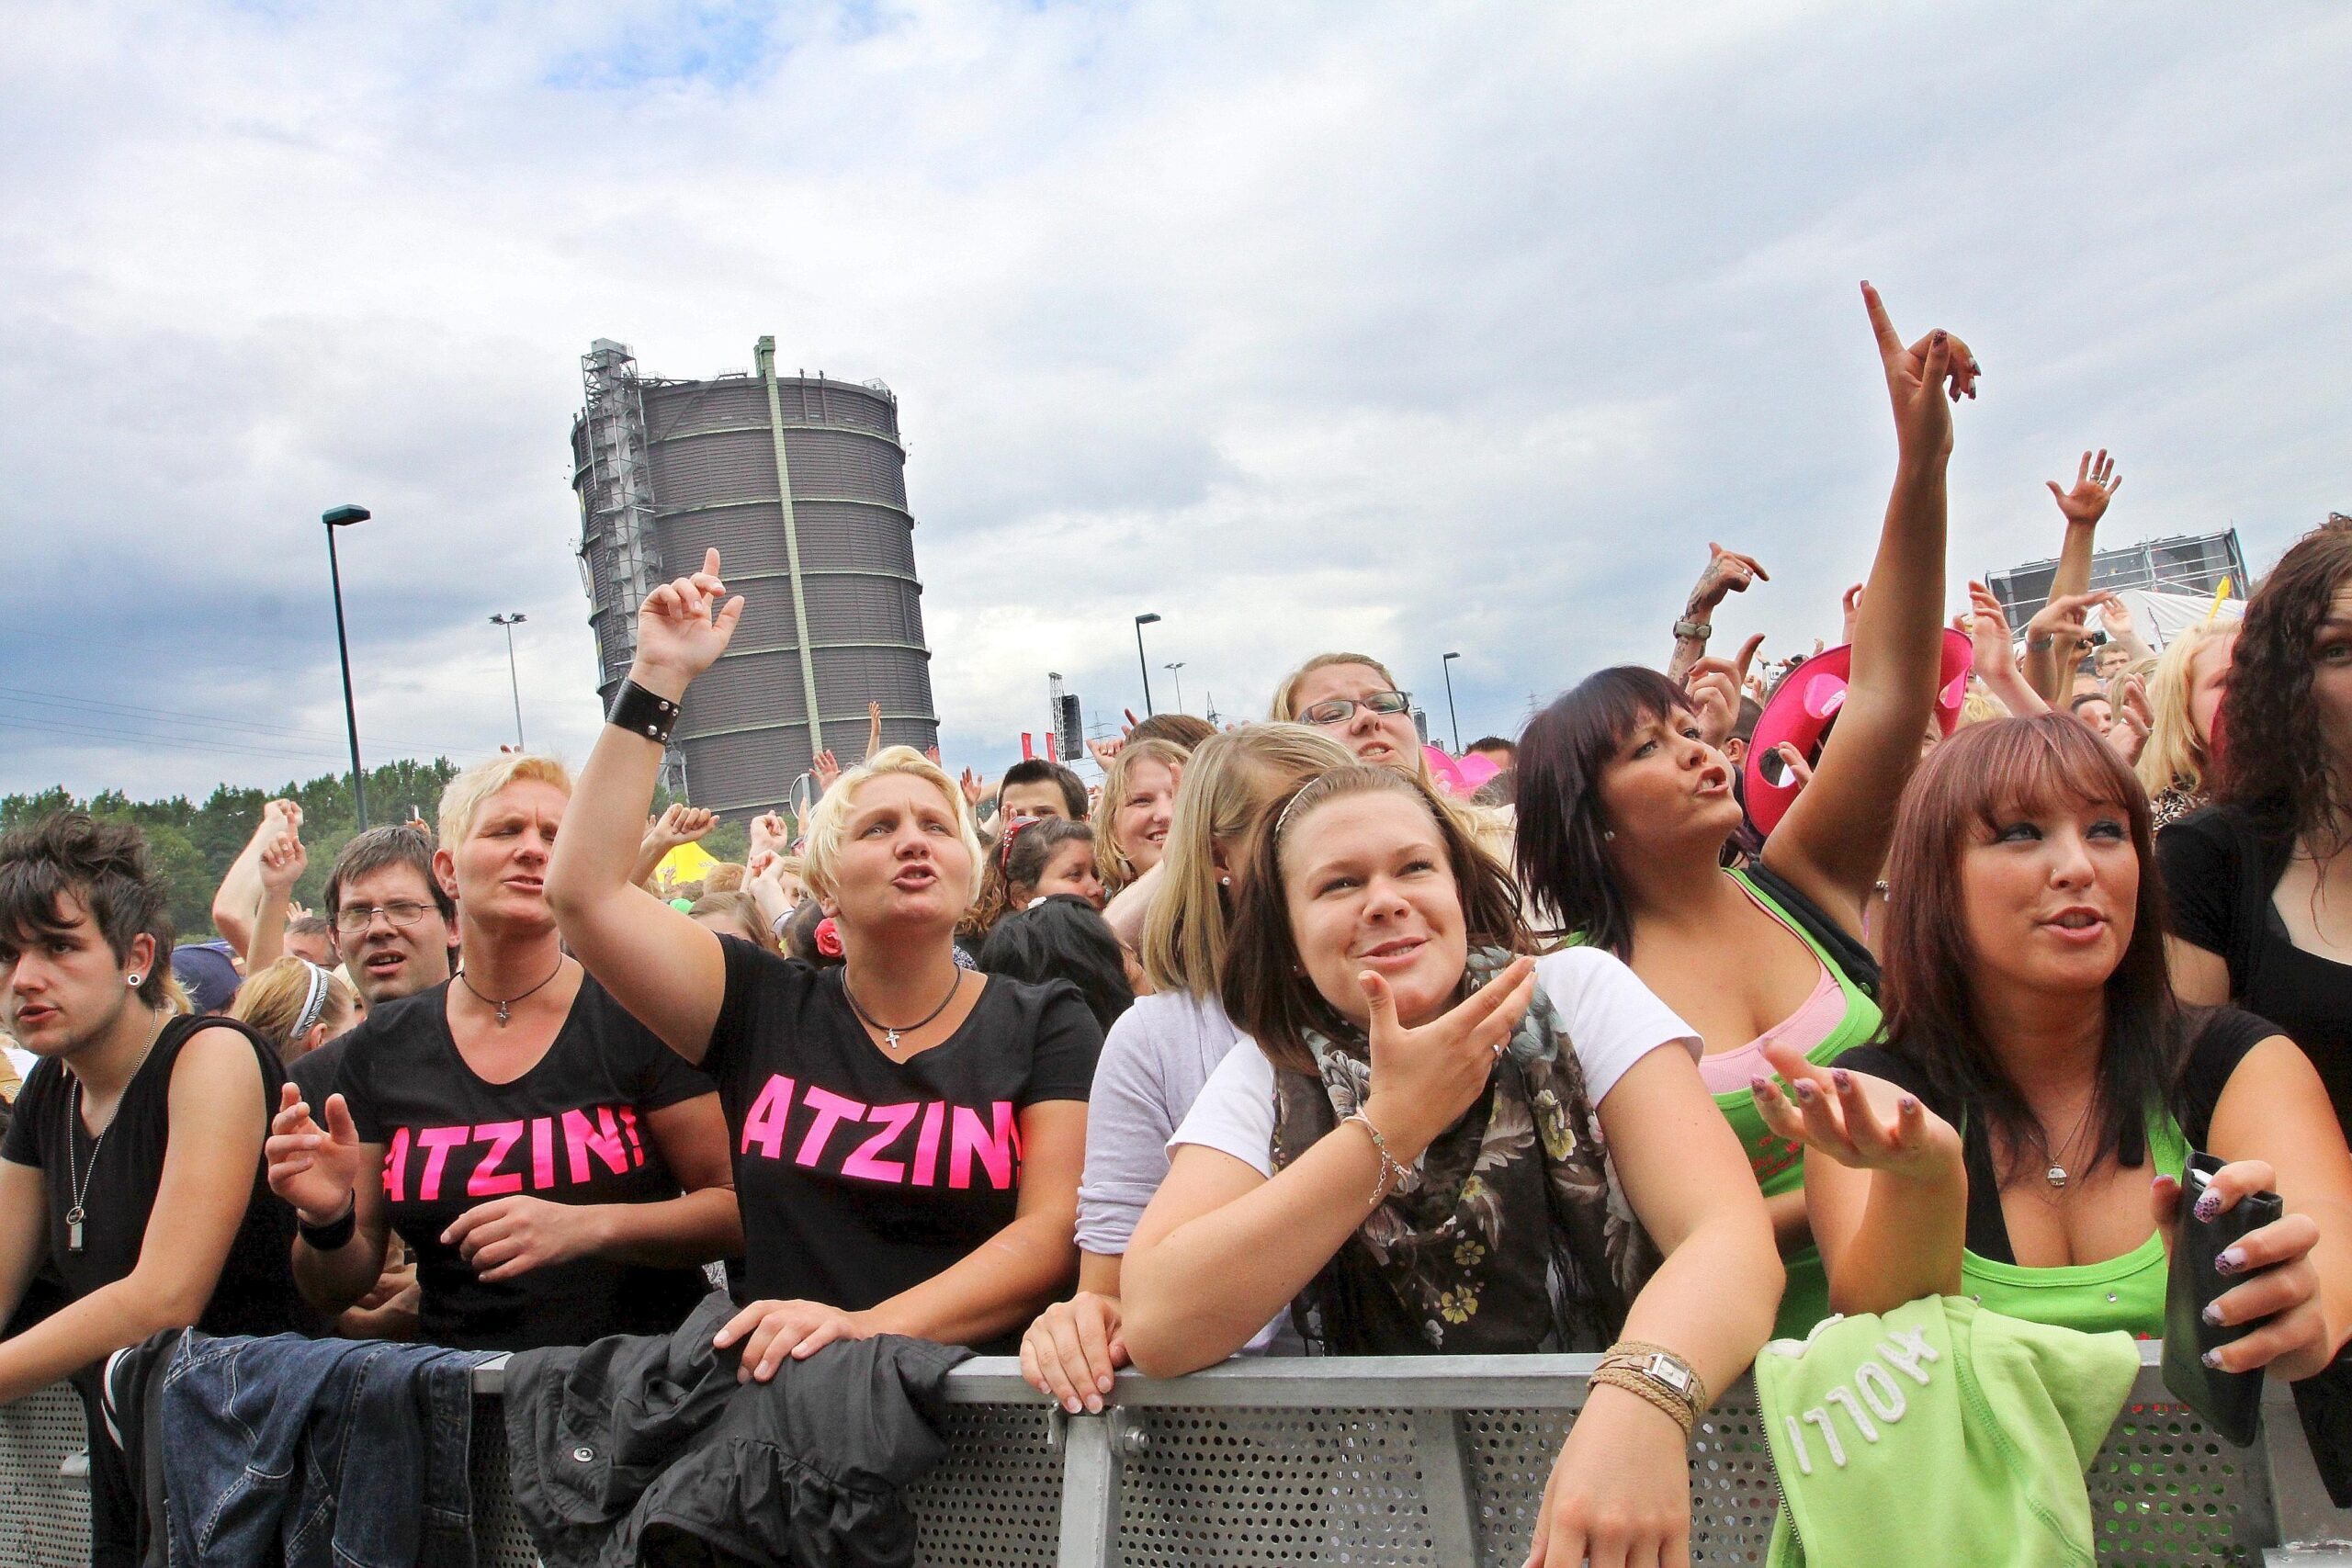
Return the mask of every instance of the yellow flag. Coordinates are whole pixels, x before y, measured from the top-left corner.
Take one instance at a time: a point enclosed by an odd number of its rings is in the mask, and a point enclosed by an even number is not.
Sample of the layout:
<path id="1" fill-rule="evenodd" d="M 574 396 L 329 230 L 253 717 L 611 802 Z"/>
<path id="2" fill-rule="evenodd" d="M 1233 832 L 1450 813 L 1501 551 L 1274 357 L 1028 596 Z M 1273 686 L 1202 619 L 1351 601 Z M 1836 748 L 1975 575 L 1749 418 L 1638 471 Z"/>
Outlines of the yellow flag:
<path id="1" fill-rule="evenodd" d="M 2228 575 L 2224 575 L 2220 581 L 2207 616 L 2208 620 L 2215 618 L 2220 612 L 2222 605 L 2231 597 L 2233 590 L 2232 579 Z"/>

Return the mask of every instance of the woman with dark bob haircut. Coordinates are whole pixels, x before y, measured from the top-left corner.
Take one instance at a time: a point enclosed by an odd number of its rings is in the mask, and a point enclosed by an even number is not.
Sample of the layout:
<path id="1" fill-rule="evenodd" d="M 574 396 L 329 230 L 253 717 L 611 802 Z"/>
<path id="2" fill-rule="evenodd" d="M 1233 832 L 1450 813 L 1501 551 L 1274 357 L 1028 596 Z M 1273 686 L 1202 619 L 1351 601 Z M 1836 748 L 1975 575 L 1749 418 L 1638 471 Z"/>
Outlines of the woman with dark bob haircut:
<path id="1" fill-rule="evenodd" d="M 2216 804 L 2166 827 L 2158 841 L 2172 901 L 2174 979 L 2184 998 L 2204 1003 L 2235 1002 L 2275 1021 L 2312 1060 L 2341 1126 L 2352 1129 L 2352 857 L 2342 852 L 2352 840 L 2352 525 L 2333 521 L 2292 546 L 2247 604 L 2218 719 Z"/>
<path id="2" fill-rule="evenodd" d="M 1971 1293 L 1989 1311 L 2080 1330 L 2163 1334 L 2170 1232 L 2187 1154 L 2203 1148 L 2226 1162 L 2188 1223 L 2207 1223 L 2251 1191 L 2277 1190 L 2287 1212 L 2221 1255 L 2223 1273 L 2264 1270 L 2218 1298 L 2219 1323 L 2264 1323 L 2216 1353 L 2224 1371 L 2270 1366 L 2291 1380 L 2329 1363 L 2352 1328 L 2352 1163 L 2304 1055 L 2264 1020 L 2230 1009 L 2183 1008 L 2169 987 L 2163 941 L 2164 899 L 2143 790 L 2119 757 L 2070 715 L 2047 714 L 1973 725 L 1936 750 L 1906 795 L 1895 830 L 1885 957 L 1886 1044 L 1852 1051 L 1826 1070 L 1778 1047 L 1770 1054 L 1793 1092 L 1758 1075 L 1753 1092 L 1775 1130 L 1811 1145 L 1806 1192 L 1836 1310 L 1879 1314 L 1923 1295 Z"/>
<path id="3" fill-rule="evenodd" d="M 1865 908 L 1882 870 L 1894 810 L 1932 716 L 1939 671 L 1946 519 L 1945 472 L 1953 436 L 1949 400 L 1973 389 L 1978 366 L 1964 344 L 1939 331 L 1905 347 L 1874 291 L 1864 286 L 1899 434 L 1897 473 L 1852 641 L 1850 682 L 1812 781 L 1770 835 L 1754 868 L 1724 874 L 1721 852 L 1744 821 L 1729 761 L 1702 737 L 1691 695 L 1657 671 L 1622 667 L 1595 673 L 1535 717 L 1518 749 L 1516 866 L 1537 912 L 1573 938 L 1618 956 L 1706 1042 L 1700 1073 L 1747 1152 L 1789 1270 L 1777 1333 L 1800 1337 L 1827 1311 L 1826 1286 L 1807 1231 L 1800 1154 L 1757 1115 L 1747 1087 L 1778 1041 L 1821 1066 L 1875 1035 L 1880 1021 L 1863 936 Z"/>
<path id="4" fill-rule="evenodd" d="M 1498 1354 L 1612 1349 L 1551 1474 L 1531 1563 L 1684 1562 L 1690 1523 L 1686 1436 L 1710 1396 L 1746 1368 L 1769 1333 L 1782 1273 L 1759 1195 L 1696 1072 L 1697 1038 L 1613 956 L 1589 946 L 1529 958 L 1516 888 L 1424 784 L 1399 769 L 1354 763 L 1289 790 L 1235 887 L 1238 907 L 1221 999 L 1251 1040 L 1222 1058 L 1170 1140 L 1170 1168 L 1136 1228 L 1122 1267 L 1125 1345 L 1136 1368 L 1157 1376 L 1184 1372 L 1234 1354 L 1283 1308 L 1308 1346 L 1340 1355 Z"/>

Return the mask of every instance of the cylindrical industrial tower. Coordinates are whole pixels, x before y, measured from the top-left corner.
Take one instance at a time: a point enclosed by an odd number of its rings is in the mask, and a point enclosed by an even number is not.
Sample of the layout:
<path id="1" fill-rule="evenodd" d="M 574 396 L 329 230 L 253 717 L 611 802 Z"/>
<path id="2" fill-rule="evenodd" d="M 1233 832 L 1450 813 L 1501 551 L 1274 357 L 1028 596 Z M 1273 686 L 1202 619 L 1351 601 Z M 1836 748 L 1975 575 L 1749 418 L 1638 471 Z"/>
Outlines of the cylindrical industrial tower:
<path id="1" fill-rule="evenodd" d="M 719 548 L 729 589 L 748 601 L 729 653 L 689 691 L 670 763 L 672 784 L 696 804 L 734 817 L 780 807 L 818 749 L 832 749 L 845 768 L 863 758 L 871 701 L 882 705 L 884 742 L 930 747 L 937 740 L 894 396 L 884 385 L 775 374 L 773 338 L 758 340 L 755 373 L 680 382 L 642 377 L 625 345 L 599 339 L 582 361 L 587 405 L 573 425 L 574 483 L 582 511 L 582 561 L 599 656 L 599 694 L 606 703 L 634 658 L 636 608 L 655 582 L 699 568 L 706 547 Z"/>

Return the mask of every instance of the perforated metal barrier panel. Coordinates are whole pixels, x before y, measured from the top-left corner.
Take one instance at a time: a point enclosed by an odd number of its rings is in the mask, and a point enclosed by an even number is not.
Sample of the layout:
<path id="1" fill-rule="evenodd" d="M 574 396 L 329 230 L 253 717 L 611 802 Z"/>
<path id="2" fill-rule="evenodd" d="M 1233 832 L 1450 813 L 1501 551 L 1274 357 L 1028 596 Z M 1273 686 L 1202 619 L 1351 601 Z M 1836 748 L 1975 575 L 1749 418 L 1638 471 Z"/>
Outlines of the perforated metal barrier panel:
<path id="1" fill-rule="evenodd" d="M 1178 1381 L 1124 1380 L 1108 1416 L 1065 1420 L 1020 1385 L 1012 1361 L 975 1360 L 950 1380 L 949 1458 L 910 1494 L 928 1568 L 1125 1568 L 1318 1563 L 1430 1568 L 1523 1562 L 1551 1466 L 1581 1404 L 1591 1357 L 1238 1363 Z M 2231 1448 L 2164 1394 L 2150 1348 L 2136 1390 L 2086 1476 L 2100 1562 L 2117 1568 L 2249 1567 L 2333 1559 L 2275 1546 L 2352 1537 L 2352 1518 L 2326 1506 L 2282 1390 L 2267 1404 L 2278 1450 Z M 60 1468 L 84 1443 L 79 1401 L 61 1386 L 0 1409 L 0 1564 L 74 1565 L 87 1562 L 87 1500 Z M 1709 1564 L 1761 1564 L 1779 1500 L 1751 1389 L 1743 1383 L 1701 1426 L 1690 1445 L 1693 1561 Z M 537 1560 L 507 1493 L 496 1368 L 485 1369 L 473 1451 L 480 1559 L 485 1568 L 534 1568 Z"/>

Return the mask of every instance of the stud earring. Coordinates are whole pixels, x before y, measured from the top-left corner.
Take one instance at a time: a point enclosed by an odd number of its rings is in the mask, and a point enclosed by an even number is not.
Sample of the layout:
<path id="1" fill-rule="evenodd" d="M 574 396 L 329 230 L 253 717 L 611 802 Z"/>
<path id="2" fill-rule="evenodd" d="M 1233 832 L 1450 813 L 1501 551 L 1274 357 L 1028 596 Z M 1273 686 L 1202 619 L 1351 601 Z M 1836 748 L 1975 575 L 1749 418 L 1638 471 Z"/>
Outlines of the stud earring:
<path id="1" fill-rule="evenodd" d="M 1221 875 L 1218 879 L 1219 886 L 1230 887 L 1233 879 L 1229 875 Z"/>
<path id="2" fill-rule="evenodd" d="M 1604 829 L 1602 835 L 1603 840 L 1613 840 L 1616 835 L 1613 829 Z"/>
<path id="3" fill-rule="evenodd" d="M 128 987 L 135 989 L 141 985 L 143 976 L 138 974 L 130 974 L 126 978 Z"/>

